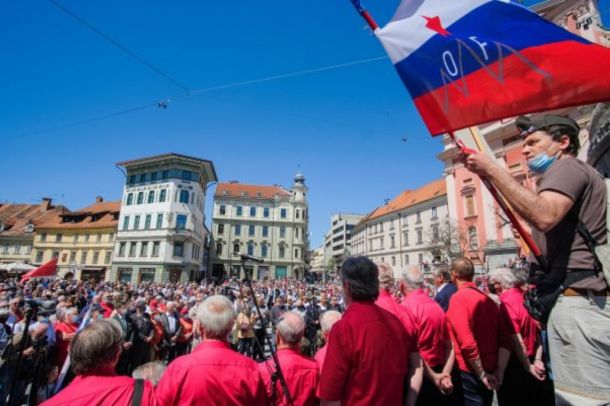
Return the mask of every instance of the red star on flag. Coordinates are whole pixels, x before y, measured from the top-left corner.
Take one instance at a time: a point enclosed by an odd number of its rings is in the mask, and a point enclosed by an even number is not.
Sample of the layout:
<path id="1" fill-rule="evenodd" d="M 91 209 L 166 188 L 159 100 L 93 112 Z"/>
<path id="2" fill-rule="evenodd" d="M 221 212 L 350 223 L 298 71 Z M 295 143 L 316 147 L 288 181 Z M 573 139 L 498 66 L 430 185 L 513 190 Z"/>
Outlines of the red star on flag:
<path id="1" fill-rule="evenodd" d="M 428 28 L 436 32 L 442 36 L 445 37 L 450 35 L 452 34 L 443 27 L 439 16 L 431 17 L 422 16 L 427 20 L 426 28 Z"/>

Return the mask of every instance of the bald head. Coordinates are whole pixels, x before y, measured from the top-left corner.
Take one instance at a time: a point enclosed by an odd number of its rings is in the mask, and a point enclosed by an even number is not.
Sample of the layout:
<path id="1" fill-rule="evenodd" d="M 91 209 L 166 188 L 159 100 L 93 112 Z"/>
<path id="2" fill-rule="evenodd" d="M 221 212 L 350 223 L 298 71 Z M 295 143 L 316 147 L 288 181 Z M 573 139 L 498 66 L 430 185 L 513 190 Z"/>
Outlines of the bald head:
<path id="1" fill-rule="evenodd" d="M 392 267 L 388 264 L 382 262 L 377 266 L 379 271 L 378 276 L 380 288 L 386 290 L 391 290 L 394 286 L 394 275 Z"/>
<path id="2" fill-rule="evenodd" d="M 305 323 L 303 318 L 300 314 L 290 311 L 283 313 L 283 314 L 276 326 L 277 332 L 282 342 L 289 345 L 298 345 L 303 337 L 305 328 Z"/>
<path id="3" fill-rule="evenodd" d="M 453 261 L 451 265 L 451 271 L 457 280 L 464 281 L 472 281 L 474 276 L 474 266 L 472 262 L 468 259 L 464 257 L 460 257 Z"/>

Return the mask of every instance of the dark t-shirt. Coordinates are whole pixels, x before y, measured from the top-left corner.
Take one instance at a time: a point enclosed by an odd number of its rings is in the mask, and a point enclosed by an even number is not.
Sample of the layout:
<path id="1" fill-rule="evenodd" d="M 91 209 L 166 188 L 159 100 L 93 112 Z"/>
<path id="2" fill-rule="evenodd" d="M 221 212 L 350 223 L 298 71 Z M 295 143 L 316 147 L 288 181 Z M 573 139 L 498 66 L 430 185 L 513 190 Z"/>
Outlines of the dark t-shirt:
<path id="1" fill-rule="evenodd" d="M 606 244 L 606 186 L 602 177 L 589 165 L 573 157 L 565 157 L 552 164 L 547 171 L 538 181 L 538 193 L 545 191 L 555 191 L 568 197 L 574 202 L 574 206 L 562 220 L 550 231 L 542 233 L 534 229 L 533 234 L 534 239 L 548 259 L 551 269 L 572 271 L 577 270 L 594 270 L 594 257 L 585 242 L 576 229 L 576 214 L 599 244 Z M 583 281 L 571 286 L 578 286 L 602 289 L 606 287 L 602 275 L 597 279 L 600 286 L 596 286 L 593 280 Z"/>

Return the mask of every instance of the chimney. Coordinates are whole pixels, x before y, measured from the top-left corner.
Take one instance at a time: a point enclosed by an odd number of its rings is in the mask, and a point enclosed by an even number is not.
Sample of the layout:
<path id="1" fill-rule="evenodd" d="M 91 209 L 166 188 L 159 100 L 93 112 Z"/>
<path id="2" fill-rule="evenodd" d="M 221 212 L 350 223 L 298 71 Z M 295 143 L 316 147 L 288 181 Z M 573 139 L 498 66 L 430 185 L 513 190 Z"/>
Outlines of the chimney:
<path id="1" fill-rule="evenodd" d="M 104 201 L 103 197 L 101 196 L 97 196 L 95 200 L 96 200 L 96 203 L 100 203 Z"/>
<path id="2" fill-rule="evenodd" d="M 52 198 L 46 197 L 44 197 L 43 196 L 41 205 L 43 210 L 46 211 L 50 209 L 51 207 L 52 202 Z"/>

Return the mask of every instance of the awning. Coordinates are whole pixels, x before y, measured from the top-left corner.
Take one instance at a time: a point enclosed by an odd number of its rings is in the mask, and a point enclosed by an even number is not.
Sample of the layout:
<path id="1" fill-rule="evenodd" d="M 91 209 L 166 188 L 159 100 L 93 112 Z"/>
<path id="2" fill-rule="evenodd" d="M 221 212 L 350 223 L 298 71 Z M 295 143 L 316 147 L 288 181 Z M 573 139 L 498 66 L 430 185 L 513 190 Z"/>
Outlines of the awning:
<path id="1" fill-rule="evenodd" d="M 2 270 L 10 272 L 28 272 L 34 269 L 36 269 L 36 267 L 25 263 L 13 262 L 15 263 L 1 264 L 0 265 L 0 270 Z"/>

